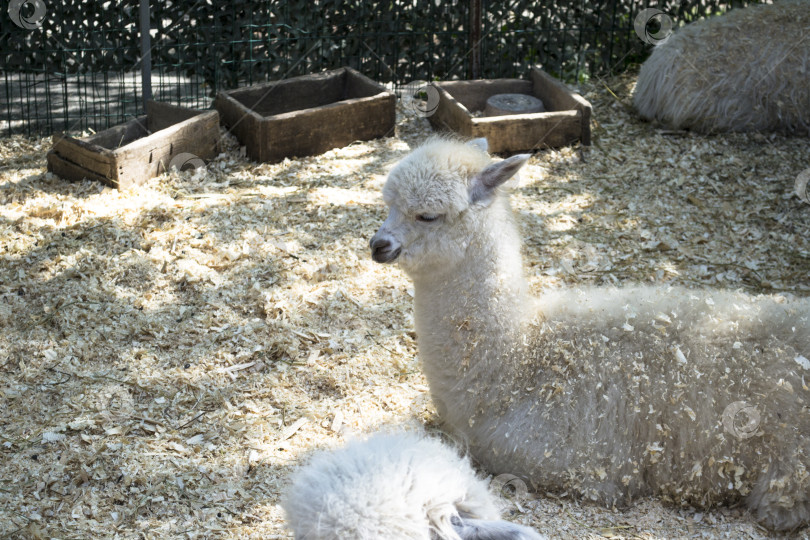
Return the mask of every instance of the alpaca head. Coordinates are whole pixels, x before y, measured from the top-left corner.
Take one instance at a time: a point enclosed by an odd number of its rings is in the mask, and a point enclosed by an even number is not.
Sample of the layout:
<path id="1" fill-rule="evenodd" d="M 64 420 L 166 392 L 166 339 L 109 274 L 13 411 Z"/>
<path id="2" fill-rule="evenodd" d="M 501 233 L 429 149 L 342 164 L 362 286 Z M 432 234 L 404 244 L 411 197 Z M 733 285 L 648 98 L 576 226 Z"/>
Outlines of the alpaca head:
<path id="1" fill-rule="evenodd" d="M 486 215 L 498 195 L 498 188 L 518 171 L 529 158 L 528 154 L 517 155 L 495 163 L 490 162 L 485 139 L 477 139 L 468 143 L 439 138 L 430 140 L 398 163 L 390 173 L 383 189 L 383 197 L 389 209 L 389 215 L 370 243 L 373 260 L 382 263 L 398 262 L 403 269 L 411 275 L 451 269 L 463 260 L 467 248 L 481 227 L 487 227 Z"/>

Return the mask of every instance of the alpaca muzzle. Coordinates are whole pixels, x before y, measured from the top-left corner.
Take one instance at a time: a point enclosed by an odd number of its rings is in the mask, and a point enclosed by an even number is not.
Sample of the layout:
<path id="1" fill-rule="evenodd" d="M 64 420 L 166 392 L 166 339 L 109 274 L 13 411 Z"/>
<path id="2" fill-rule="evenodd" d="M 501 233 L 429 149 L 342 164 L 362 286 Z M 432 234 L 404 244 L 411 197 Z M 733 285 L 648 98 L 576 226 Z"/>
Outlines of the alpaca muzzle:
<path id="1" fill-rule="evenodd" d="M 373 261 L 380 263 L 390 263 L 397 259 L 401 252 L 402 248 L 386 238 L 382 237 L 377 233 L 372 238 L 370 242 L 371 254 Z"/>

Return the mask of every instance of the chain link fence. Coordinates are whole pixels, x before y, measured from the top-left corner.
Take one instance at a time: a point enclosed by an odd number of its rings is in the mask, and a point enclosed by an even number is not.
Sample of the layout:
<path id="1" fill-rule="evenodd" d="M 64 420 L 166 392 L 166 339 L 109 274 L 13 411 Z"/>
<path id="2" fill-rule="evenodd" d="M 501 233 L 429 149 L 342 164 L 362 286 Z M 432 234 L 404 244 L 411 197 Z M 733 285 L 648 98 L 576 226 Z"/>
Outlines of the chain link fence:
<path id="1" fill-rule="evenodd" d="M 20 132 L 27 135 L 104 129 L 142 113 L 144 87 L 157 99 L 189 107 L 209 108 L 217 91 L 350 65 L 375 80 L 398 87 L 415 80 L 513 77 L 525 75 L 527 66 L 538 64 L 555 76 L 572 83 L 621 71 L 643 60 L 652 46 L 638 37 L 633 25 L 636 15 L 653 5 L 678 25 L 747 3 L 737 0 L 688 0 L 653 3 L 627 0 L 511 0 L 469 0 L 458 4 L 440 0 L 217 0 L 178 1 L 120 0 L 116 2 L 93 0 L 9 0 L 0 14 L 0 137 Z M 139 7 L 148 9 L 149 41 L 142 59 Z M 152 68 L 146 87 L 142 76 L 144 58 Z"/>

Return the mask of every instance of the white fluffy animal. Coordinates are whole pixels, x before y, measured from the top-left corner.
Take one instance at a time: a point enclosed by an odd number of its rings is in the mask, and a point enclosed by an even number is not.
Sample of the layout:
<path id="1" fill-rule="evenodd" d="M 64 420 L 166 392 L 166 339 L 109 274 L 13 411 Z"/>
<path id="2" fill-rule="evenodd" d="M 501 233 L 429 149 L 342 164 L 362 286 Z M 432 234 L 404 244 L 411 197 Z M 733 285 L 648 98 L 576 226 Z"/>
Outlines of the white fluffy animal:
<path id="1" fill-rule="evenodd" d="M 565 492 L 608 505 L 623 506 L 642 496 L 656 495 L 674 503 L 701 507 L 744 500 L 757 519 L 772 529 L 791 529 L 809 524 L 810 507 L 810 299 L 791 300 L 716 290 L 701 291 L 663 286 L 554 290 L 532 299 L 522 270 L 520 237 L 506 196 L 499 187 L 530 158 L 521 154 L 492 164 L 481 140 L 470 144 L 438 139 L 419 147 L 392 169 L 382 192 L 390 214 L 370 242 L 373 260 L 383 263 L 397 262 L 414 281 L 415 321 L 420 356 L 434 402 L 447 428 L 466 439 L 473 457 L 493 474 L 512 472 L 543 491 Z"/>
<path id="2" fill-rule="evenodd" d="M 435 439 L 403 432 L 378 434 L 364 441 L 353 441 L 341 450 L 322 453 L 314 457 L 309 464 L 297 473 L 282 503 L 289 524 L 298 540 L 543 540 L 543 536 L 526 527 L 499 520 L 499 512 L 485 482 L 477 478 L 467 459 L 461 458 L 454 450 Z"/>
<path id="3" fill-rule="evenodd" d="M 669 127 L 706 132 L 739 131 L 773 131 L 810 135 L 810 0 L 788 0 L 769 5 L 756 5 L 692 23 L 678 30 L 666 40 L 658 44 L 642 66 L 635 90 L 634 103 L 641 116 L 649 120 L 655 119 Z"/>

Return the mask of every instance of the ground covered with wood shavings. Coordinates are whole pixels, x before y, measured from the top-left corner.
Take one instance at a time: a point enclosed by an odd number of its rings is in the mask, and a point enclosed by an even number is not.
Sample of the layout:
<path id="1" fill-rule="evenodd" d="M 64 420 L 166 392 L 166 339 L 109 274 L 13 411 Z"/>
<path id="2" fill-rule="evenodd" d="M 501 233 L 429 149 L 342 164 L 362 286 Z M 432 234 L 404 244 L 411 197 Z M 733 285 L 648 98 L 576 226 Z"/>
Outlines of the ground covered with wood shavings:
<path id="1" fill-rule="evenodd" d="M 379 191 L 389 168 L 431 132 L 426 120 L 400 109 L 397 136 L 272 165 L 253 163 L 240 156 L 238 143 L 227 138 L 223 154 L 206 169 L 166 175 L 121 193 L 92 182 L 68 183 L 44 172 L 48 140 L 13 138 L 0 141 L 0 448 L 0 538 L 287 538 L 278 502 L 289 475 L 309 452 L 342 444 L 347 437 L 393 424 L 437 425 L 417 359 L 409 281 L 398 268 L 372 263 L 366 243 L 386 215 Z M 708 137 L 666 130 L 638 121 L 628 108 L 632 77 L 609 81 L 616 98 L 598 84 L 584 92 L 594 106 L 594 147 L 538 152 L 524 171 L 512 197 L 526 240 L 527 271 L 535 289 L 579 283 L 651 282 L 765 293 L 810 294 L 810 207 L 792 193 L 796 176 L 810 167 L 809 139 L 753 134 Z M 551 538 L 770 538 L 740 509 L 701 511 L 647 501 L 623 513 L 540 493 L 506 502 L 511 520 L 532 525 Z"/>

